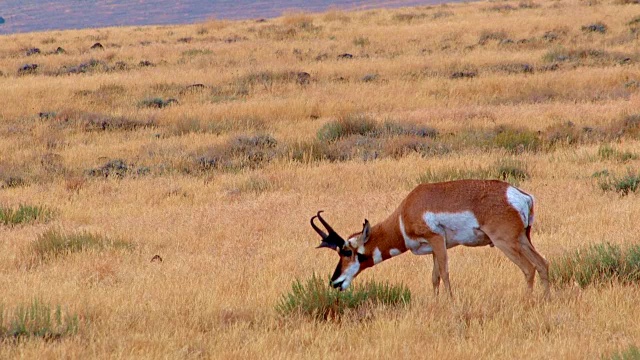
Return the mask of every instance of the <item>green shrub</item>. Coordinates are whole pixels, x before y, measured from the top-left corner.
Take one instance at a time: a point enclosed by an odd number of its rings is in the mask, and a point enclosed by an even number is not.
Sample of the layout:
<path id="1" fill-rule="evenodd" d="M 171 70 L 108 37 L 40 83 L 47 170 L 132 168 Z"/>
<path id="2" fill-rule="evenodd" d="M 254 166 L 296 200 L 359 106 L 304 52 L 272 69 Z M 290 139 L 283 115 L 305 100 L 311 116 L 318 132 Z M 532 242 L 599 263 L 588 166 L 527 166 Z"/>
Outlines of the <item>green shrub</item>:
<path id="1" fill-rule="evenodd" d="M 17 209 L 5 207 L 0 207 L 0 224 L 4 224 L 6 226 L 11 226 L 24 223 L 41 222 L 48 222 L 53 216 L 53 211 L 43 206 L 34 206 L 21 204 Z"/>
<path id="2" fill-rule="evenodd" d="M 349 309 L 357 309 L 366 306 L 384 305 L 389 306 L 407 306 L 411 300 L 411 293 L 405 285 L 393 285 L 371 281 L 359 286 L 352 286 L 344 291 L 339 291 L 330 287 L 328 283 L 315 274 L 303 284 L 300 280 L 295 280 L 289 293 L 283 295 L 275 308 L 277 313 L 283 316 L 300 314 L 318 320 L 338 319 Z"/>
<path id="3" fill-rule="evenodd" d="M 611 355 L 612 356 L 608 359 L 615 360 L 640 360 L 640 349 L 638 346 L 632 345 L 627 348 L 627 349 L 619 351 Z"/>
<path id="4" fill-rule="evenodd" d="M 17 307 L 12 313 L 8 313 L 0 305 L 0 343 L 4 340 L 17 340 L 23 338 L 35 337 L 42 338 L 46 340 L 53 340 L 76 334 L 78 329 L 78 315 L 68 313 L 63 316 L 60 305 L 57 305 L 54 310 L 48 305 L 44 304 L 36 298 L 31 304 Z"/>
<path id="5" fill-rule="evenodd" d="M 551 262 L 550 271 L 550 280 L 554 283 L 560 285 L 570 284 L 574 282 L 583 288 L 589 285 L 595 285 L 617 281 L 624 283 L 638 283 L 640 279 L 640 244 L 634 244 L 623 250 L 619 245 L 608 243 L 590 245 L 585 249 L 580 249 L 572 253 L 563 256 L 559 259 Z"/>
<path id="6" fill-rule="evenodd" d="M 95 234 L 88 232 L 82 232 L 66 234 L 56 230 L 49 230 L 37 237 L 37 240 L 31 244 L 31 254 L 35 262 L 43 262 L 69 254 L 91 250 L 122 249 L 128 249 L 132 248 L 131 243 L 123 240 L 109 238 L 99 234 Z"/>

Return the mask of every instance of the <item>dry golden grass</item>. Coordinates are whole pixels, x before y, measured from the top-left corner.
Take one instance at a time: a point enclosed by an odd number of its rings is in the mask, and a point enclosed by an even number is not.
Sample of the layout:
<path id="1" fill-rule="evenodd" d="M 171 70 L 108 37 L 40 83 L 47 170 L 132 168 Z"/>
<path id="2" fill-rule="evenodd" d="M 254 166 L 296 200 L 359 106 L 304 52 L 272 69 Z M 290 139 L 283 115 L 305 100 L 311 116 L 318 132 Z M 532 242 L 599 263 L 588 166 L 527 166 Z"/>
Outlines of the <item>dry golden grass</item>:
<path id="1" fill-rule="evenodd" d="M 640 167 L 640 160 L 618 161 L 597 156 L 601 140 L 620 151 L 640 152 L 638 132 L 617 133 L 623 118 L 638 113 L 640 77 L 637 29 L 627 23 L 640 16 L 640 6 L 613 1 L 542 0 L 533 2 L 488 2 L 360 12 L 294 13 L 268 21 L 217 21 L 186 26 L 112 28 L 0 36 L 0 205 L 31 204 L 56 210 L 53 221 L 0 228 L 0 303 L 8 311 L 37 298 L 79 315 L 79 333 L 53 342 L 36 339 L 0 344 L 0 358 L 451 358 L 598 358 L 640 343 L 639 287 L 618 285 L 555 289 L 549 302 L 542 301 L 539 286 L 532 301 L 524 300 L 524 280 L 518 268 L 495 249 L 456 248 L 449 252 L 454 299 L 432 296 L 430 281 L 431 259 L 407 254 L 367 270 L 355 282 L 373 278 L 408 285 L 414 298 L 409 309 L 373 308 L 365 320 L 355 316 L 338 323 L 278 318 L 272 307 L 295 279 L 332 272 L 336 255 L 313 249 L 318 241 L 307 220 L 320 208 L 341 233 L 355 232 L 365 217 L 374 222 L 385 219 L 427 170 L 479 169 L 511 157 L 526 164 L 530 177 L 519 185 L 537 197 L 533 242 L 551 260 L 585 245 L 605 241 L 623 244 L 639 241 L 640 196 L 602 192 L 591 174 L 605 169 L 618 174 Z M 329 121 L 361 113 L 379 122 L 392 121 L 434 127 L 452 150 L 427 156 L 393 149 L 394 156 L 331 162 L 313 159 L 309 147 L 300 162 L 286 155 L 287 145 L 316 142 L 316 132 Z M 458 136 L 471 131 L 490 132 L 502 125 L 548 135 L 550 129 L 570 123 L 575 129 L 592 128 L 607 135 L 593 140 L 529 151 L 510 151 L 464 143 Z M 29 266 L 31 243 L 48 230 L 99 233 L 132 243 L 132 251 L 107 250 L 72 253 L 37 266 Z M 255 160 L 270 153 L 244 153 L 240 167 L 202 167 L 199 158 L 229 149 L 239 136 L 270 135 L 278 141 L 271 161 Z M 119 158 L 126 168 L 121 175 L 104 176 L 105 165 Z M 144 100 L 177 98 L 178 103 L 162 108 L 146 107 Z M 603 22 L 607 33 L 585 32 L 581 27 Z M 39 64 L 34 74 L 18 74 L 21 65 Z M 384 147 L 404 146 L 409 140 L 393 137 Z M 474 78 L 451 78 L 455 72 L 477 73 Z M 299 83 L 298 72 L 310 73 L 310 83 Z M 26 56 L 27 49 L 38 46 L 43 54 Z M 68 70 L 91 61 L 79 74 Z M 103 43 L 105 50 L 89 50 L 95 42 Z M 352 59 L 338 59 L 343 52 L 353 54 Z M 65 54 L 50 54 L 60 45 Z M 158 253 L 164 261 L 150 260 Z"/>

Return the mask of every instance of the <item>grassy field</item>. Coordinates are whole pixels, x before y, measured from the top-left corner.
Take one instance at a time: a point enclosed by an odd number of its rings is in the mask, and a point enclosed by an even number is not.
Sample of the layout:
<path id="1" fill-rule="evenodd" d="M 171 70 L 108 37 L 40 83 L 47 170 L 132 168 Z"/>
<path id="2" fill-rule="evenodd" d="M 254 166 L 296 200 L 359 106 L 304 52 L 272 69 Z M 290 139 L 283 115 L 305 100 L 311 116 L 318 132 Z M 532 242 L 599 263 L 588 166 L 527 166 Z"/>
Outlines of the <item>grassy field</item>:
<path id="1" fill-rule="evenodd" d="M 343 236 L 359 230 L 365 216 L 374 223 L 385 219 L 417 183 L 467 177 L 504 178 L 536 196 L 536 220 L 532 235 L 535 246 L 551 263 L 584 246 L 606 242 L 627 247 L 640 241 L 640 159 L 640 5 L 624 0 L 485 2 L 387 10 L 293 14 L 264 21 L 212 22 L 183 26 L 109 28 L 0 36 L 0 358 L 474 358 L 608 358 L 635 351 L 640 343 L 640 290 L 637 284 L 555 285 L 550 300 L 544 302 L 538 282 L 531 300 L 524 295 L 525 283 L 520 270 L 495 248 L 456 248 L 449 251 L 453 299 L 433 296 L 430 281 L 432 258 L 406 254 L 365 271 L 354 283 L 376 280 L 408 286 L 412 304 L 402 307 L 372 306 L 349 313 L 338 322 L 280 316 L 274 308 L 296 279 L 330 276 L 338 257 L 330 251 L 313 249 L 320 241 L 307 222 L 319 209 Z"/>

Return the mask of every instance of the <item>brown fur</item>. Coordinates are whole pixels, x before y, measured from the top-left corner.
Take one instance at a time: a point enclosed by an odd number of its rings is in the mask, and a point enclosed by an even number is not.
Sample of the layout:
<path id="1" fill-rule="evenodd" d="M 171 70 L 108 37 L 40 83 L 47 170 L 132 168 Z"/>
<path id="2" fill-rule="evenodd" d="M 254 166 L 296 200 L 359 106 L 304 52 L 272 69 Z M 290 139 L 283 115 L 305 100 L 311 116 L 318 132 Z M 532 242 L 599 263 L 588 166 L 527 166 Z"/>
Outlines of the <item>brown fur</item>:
<path id="1" fill-rule="evenodd" d="M 494 245 L 523 270 L 529 292 L 532 288 L 536 269 L 544 286 L 545 296 L 549 296 L 548 263 L 535 249 L 530 240 L 531 226 L 525 227 L 517 210 L 508 202 L 506 194 L 509 184 L 498 180 L 460 180 L 456 181 L 420 185 L 410 192 L 397 209 L 385 220 L 371 228 L 368 239 L 363 239 L 362 232 L 354 234 L 348 238 L 358 237 L 356 246 L 351 246 L 354 254 L 351 258 L 341 257 L 341 269 L 346 269 L 354 260 L 358 246 L 364 243 L 364 248 L 367 261 L 361 263 L 360 272 L 365 269 L 374 265 L 373 252 L 377 247 L 381 252 L 383 261 L 391 257 L 389 251 L 394 248 L 404 253 L 407 249 L 399 224 L 399 216 L 403 219 L 406 235 L 412 239 L 425 239 L 433 250 L 434 264 L 432 279 L 434 291 L 437 295 L 440 279 L 442 279 L 448 292 L 451 293 L 448 272 L 447 245 L 443 236 L 430 229 L 423 219 L 424 212 L 453 213 L 471 210 L 479 224 L 477 246 Z M 533 214 L 533 207 L 528 210 Z"/>

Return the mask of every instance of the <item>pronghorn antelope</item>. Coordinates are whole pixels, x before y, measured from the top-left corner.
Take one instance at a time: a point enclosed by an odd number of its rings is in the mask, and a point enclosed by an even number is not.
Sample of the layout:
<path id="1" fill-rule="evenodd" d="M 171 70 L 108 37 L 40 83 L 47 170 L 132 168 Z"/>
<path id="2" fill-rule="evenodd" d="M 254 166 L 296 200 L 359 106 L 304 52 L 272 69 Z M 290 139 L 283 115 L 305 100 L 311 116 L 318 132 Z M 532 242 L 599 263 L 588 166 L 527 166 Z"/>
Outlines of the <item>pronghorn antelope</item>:
<path id="1" fill-rule="evenodd" d="M 398 208 L 385 220 L 373 227 L 365 218 L 362 231 L 351 235 L 346 242 L 321 216 L 321 211 L 311 218 L 311 226 L 323 238 L 318 248 L 326 247 L 338 251 L 340 259 L 331 280 L 332 286 L 344 290 L 361 271 L 409 250 L 417 255 L 433 254 L 434 263 L 432 277 L 434 293 L 438 294 L 441 277 L 447 292 L 451 295 L 448 268 L 447 249 L 458 245 L 471 246 L 496 246 L 523 271 L 529 292 L 533 289 L 535 270 L 539 273 L 544 289 L 545 296 L 549 296 L 548 262 L 535 249 L 531 242 L 530 232 L 533 221 L 533 197 L 505 182 L 494 180 L 461 180 L 419 185 L 403 200 Z M 317 218 L 329 233 L 323 231 L 313 222 Z"/>

